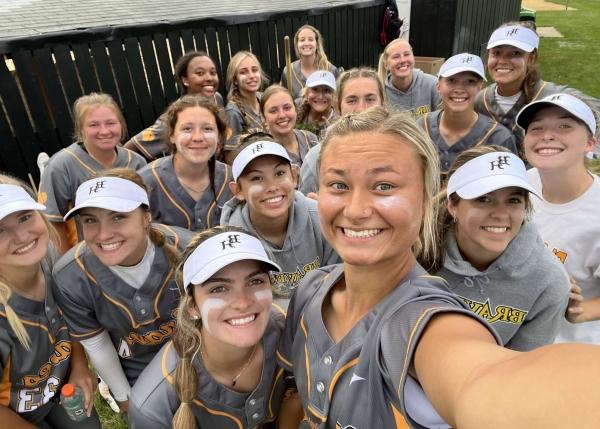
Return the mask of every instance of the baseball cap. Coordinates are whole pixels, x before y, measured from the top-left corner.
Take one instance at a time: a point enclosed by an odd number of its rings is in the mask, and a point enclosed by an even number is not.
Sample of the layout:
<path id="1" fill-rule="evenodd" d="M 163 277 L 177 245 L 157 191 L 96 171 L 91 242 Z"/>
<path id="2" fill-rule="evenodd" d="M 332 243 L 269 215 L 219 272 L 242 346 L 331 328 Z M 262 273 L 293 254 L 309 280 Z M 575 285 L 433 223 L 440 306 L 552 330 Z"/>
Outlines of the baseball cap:
<path id="1" fill-rule="evenodd" d="M 221 269 L 232 263 L 243 260 L 254 260 L 266 263 L 273 271 L 281 271 L 281 268 L 275 263 L 270 260 L 260 240 L 246 233 L 235 231 L 228 231 L 209 238 L 203 242 L 192 252 L 183 265 L 183 276 L 184 288 L 187 288 L 191 284 L 202 284 Z"/>
<path id="2" fill-rule="evenodd" d="M 261 156 L 270 155 L 278 156 L 291 163 L 291 160 L 285 148 L 278 143 L 266 140 L 262 140 L 251 144 L 242 149 L 235 158 L 232 165 L 232 174 L 235 181 L 237 181 L 239 177 L 250 162 L 256 158 Z"/>
<path id="3" fill-rule="evenodd" d="M 26 210 L 45 210 L 47 206 L 37 203 L 27 192 L 27 191 L 20 186 L 11 184 L 0 184 L 0 220 L 13 213 Z"/>
<path id="4" fill-rule="evenodd" d="M 502 45 L 507 45 L 514 46 L 527 52 L 531 52 L 539 46 L 539 36 L 532 30 L 521 25 L 510 25 L 506 26 L 503 26 L 495 30 L 490 37 L 486 48 L 489 49 Z"/>
<path id="5" fill-rule="evenodd" d="M 100 177 L 85 181 L 77 189 L 75 201 L 75 205 L 64 217 L 65 221 L 79 212 L 82 208 L 93 207 L 119 212 L 127 213 L 132 211 L 143 204 L 149 206 L 148 196 L 145 190 L 133 182 L 129 180 L 117 177 Z"/>
<path id="6" fill-rule="evenodd" d="M 538 193 L 529 182 L 524 163 L 517 155 L 509 152 L 494 152 L 482 155 L 467 162 L 456 170 L 449 178 L 447 189 L 447 197 L 456 192 L 462 199 L 473 199 L 499 189 L 510 187 L 520 187 L 541 198 Z"/>
<path id="7" fill-rule="evenodd" d="M 449 58 L 444 62 L 439 71 L 438 77 L 449 77 L 459 73 L 468 71 L 476 74 L 484 80 L 486 80 L 483 62 L 479 56 L 467 53 L 460 53 Z"/>
<path id="8" fill-rule="evenodd" d="M 316 71 L 311 74 L 307 79 L 306 83 L 306 87 L 310 88 L 323 85 L 328 87 L 335 91 L 336 89 L 336 83 L 334 75 L 330 72 L 321 70 L 322 71 Z"/>
<path id="9" fill-rule="evenodd" d="M 540 100 L 534 101 L 522 108 L 515 118 L 516 122 L 522 129 L 526 130 L 534 115 L 540 110 L 547 107 L 557 106 L 565 110 L 570 114 L 586 124 L 592 134 L 596 134 L 596 122 L 594 114 L 591 108 L 584 102 L 580 99 L 572 95 L 563 93 L 558 93 L 546 97 Z"/>

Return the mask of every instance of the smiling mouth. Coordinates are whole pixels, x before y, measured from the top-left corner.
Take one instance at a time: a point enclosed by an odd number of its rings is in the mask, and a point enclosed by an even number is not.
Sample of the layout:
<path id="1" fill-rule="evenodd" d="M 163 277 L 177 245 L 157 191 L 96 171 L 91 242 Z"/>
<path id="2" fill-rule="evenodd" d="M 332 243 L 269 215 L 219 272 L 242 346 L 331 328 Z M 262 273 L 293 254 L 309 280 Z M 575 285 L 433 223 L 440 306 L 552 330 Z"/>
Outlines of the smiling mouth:
<path id="1" fill-rule="evenodd" d="M 278 197 L 274 197 L 263 200 L 264 203 L 267 204 L 274 205 L 278 204 L 283 201 L 284 197 L 285 196 L 276 196 Z"/>
<path id="2" fill-rule="evenodd" d="M 372 229 L 358 230 L 354 230 L 346 228 L 342 228 L 343 233 L 346 237 L 351 238 L 355 238 L 364 239 L 373 237 L 379 234 L 384 230 L 380 229 Z"/>
<path id="3" fill-rule="evenodd" d="M 34 248 L 38 241 L 38 239 L 35 239 L 28 244 L 18 249 L 17 249 L 12 253 L 19 255 L 23 254 Z"/>
<path id="4" fill-rule="evenodd" d="M 555 148 L 539 148 L 541 149 L 536 149 L 534 152 L 539 155 L 545 156 L 546 155 L 555 155 L 563 152 L 563 149 Z"/>
<path id="5" fill-rule="evenodd" d="M 461 103 L 465 102 L 469 99 L 465 97 L 450 97 L 450 100 L 454 102 Z"/>
<path id="6" fill-rule="evenodd" d="M 119 242 L 107 243 L 98 243 L 98 247 L 103 251 L 109 252 L 114 251 L 120 248 L 124 242 L 125 241 L 117 241 Z"/>
<path id="7" fill-rule="evenodd" d="M 226 320 L 226 324 L 227 323 L 233 326 L 244 326 L 249 324 L 253 322 L 256 318 L 257 317 L 257 313 L 255 313 L 251 315 L 246 317 L 240 318 L 234 318 Z"/>
<path id="8" fill-rule="evenodd" d="M 509 230 L 509 227 L 505 227 L 489 226 L 485 226 L 480 228 L 486 231 L 497 234 L 500 234 L 505 232 Z"/>

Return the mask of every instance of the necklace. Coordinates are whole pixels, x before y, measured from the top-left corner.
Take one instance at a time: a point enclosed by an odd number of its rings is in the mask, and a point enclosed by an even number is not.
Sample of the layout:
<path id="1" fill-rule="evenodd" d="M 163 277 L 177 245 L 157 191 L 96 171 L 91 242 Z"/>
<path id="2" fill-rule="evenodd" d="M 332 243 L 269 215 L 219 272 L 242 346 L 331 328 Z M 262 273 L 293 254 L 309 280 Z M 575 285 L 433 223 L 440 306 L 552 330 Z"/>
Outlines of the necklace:
<path id="1" fill-rule="evenodd" d="M 202 189 L 198 189 L 191 186 L 185 182 L 178 176 L 177 177 L 178 181 L 182 184 L 184 188 L 185 188 L 189 191 L 191 191 L 198 194 L 201 194 L 205 192 L 209 185 L 204 186 L 204 188 Z"/>
<path id="2" fill-rule="evenodd" d="M 237 381 L 239 378 L 249 366 L 253 359 L 255 354 L 258 347 L 258 342 L 254 347 L 248 360 L 244 365 L 238 374 L 232 379 L 231 386 L 235 386 Z M 203 342 L 200 348 L 200 354 L 206 366 L 206 362 L 205 360 L 203 351 L 204 347 Z"/>

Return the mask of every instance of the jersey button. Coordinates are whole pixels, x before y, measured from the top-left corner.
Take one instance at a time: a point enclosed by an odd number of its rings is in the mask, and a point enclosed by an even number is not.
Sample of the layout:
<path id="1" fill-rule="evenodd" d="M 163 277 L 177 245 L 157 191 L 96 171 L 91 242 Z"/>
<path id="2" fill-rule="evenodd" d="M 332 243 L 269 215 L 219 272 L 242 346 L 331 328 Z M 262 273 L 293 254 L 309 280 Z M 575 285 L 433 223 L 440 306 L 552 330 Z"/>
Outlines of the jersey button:
<path id="1" fill-rule="evenodd" d="M 256 420 L 260 417 L 260 414 L 258 413 L 254 413 L 252 416 L 253 419 Z"/>
<path id="2" fill-rule="evenodd" d="M 333 362 L 332 358 L 330 357 L 332 356 L 326 356 L 323 361 L 325 365 L 330 366 Z"/>
<path id="3" fill-rule="evenodd" d="M 136 295 L 135 298 L 135 300 L 139 302 L 141 301 L 141 297 L 138 295 Z"/>
<path id="4" fill-rule="evenodd" d="M 249 405 L 252 406 L 250 407 L 255 406 L 256 402 L 256 400 L 255 399 L 251 399 L 249 402 Z"/>
<path id="5" fill-rule="evenodd" d="M 141 309 L 140 312 L 143 316 L 144 315 L 146 314 L 146 310 L 145 309 Z"/>
<path id="6" fill-rule="evenodd" d="M 316 388 L 319 393 L 323 393 L 325 389 L 325 387 L 323 383 L 322 382 L 318 382 L 316 385 Z"/>

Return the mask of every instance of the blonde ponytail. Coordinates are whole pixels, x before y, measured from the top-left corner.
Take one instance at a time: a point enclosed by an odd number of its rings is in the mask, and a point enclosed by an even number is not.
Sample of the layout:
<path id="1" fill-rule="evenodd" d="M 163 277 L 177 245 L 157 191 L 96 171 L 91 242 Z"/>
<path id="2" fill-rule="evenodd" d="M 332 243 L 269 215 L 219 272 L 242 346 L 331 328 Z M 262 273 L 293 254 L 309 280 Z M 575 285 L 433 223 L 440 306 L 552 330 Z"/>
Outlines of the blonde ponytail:
<path id="1" fill-rule="evenodd" d="M 12 289 L 4 280 L 0 278 L 0 302 L 4 307 L 6 315 L 9 325 L 13 330 L 22 346 L 29 352 L 31 349 L 31 340 L 21 320 L 11 307 L 8 302 L 12 294 Z"/>

